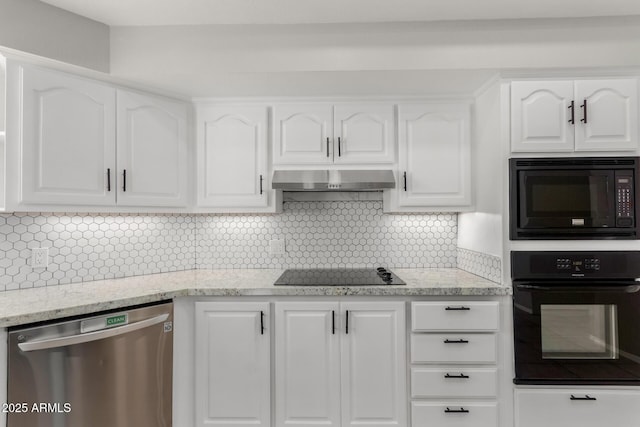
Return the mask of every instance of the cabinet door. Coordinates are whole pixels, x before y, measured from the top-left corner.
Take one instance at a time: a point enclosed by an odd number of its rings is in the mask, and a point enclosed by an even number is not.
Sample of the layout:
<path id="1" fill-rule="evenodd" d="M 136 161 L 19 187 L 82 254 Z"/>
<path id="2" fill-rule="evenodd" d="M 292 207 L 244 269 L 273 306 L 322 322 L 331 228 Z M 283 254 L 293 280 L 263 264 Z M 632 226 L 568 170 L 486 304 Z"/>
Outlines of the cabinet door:
<path id="1" fill-rule="evenodd" d="M 589 390 L 585 389 L 563 390 L 539 389 L 535 390 L 515 390 L 515 427 L 600 427 L 604 426 L 627 427 L 638 427 L 640 420 L 640 393 L 636 390 Z"/>
<path id="2" fill-rule="evenodd" d="M 268 173 L 269 169 L 267 155 L 267 106 L 217 106 L 203 105 L 198 107 L 197 119 L 198 133 L 198 204 L 202 206 L 239 208 L 266 208 L 269 204 L 268 194 L 270 186 Z"/>
<path id="3" fill-rule="evenodd" d="M 638 148 L 638 91 L 636 79 L 619 79 L 615 80 L 575 81 L 575 90 L 576 120 L 575 151 L 632 151 Z"/>
<path id="4" fill-rule="evenodd" d="M 398 188 L 398 203 L 400 207 L 467 206 L 471 204 L 470 144 L 470 113 L 468 105 L 416 105 L 399 105 L 399 159 Z"/>
<path id="5" fill-rule="evenodd" d="M 276 303 L 275 308 L 276 331 L 275 336 L 276 379 L 275 390 L 276 427 L 340 426 L 340 356 L 338 318 L 338 302 L 292 302 L 290 303 Z"/>
<path id="6" fill-rule="evenodd" d="M 196 426 L 270 426 L 270 364 L 269 303 L 237 302 L 196 302 L 196 353 L 195 357 L 196 387 Z"/>
<path id="7" fill-rule="evenodd" d="M 341 304 L 341 310 L 345 318 L 342 337 L 342 426 L 359 426 L 363 427 L 384 426 L 406 426 L 407 420 L 406 390 L 405 309 L 403 302 L 352 302 Z"/>
<path id="8" fill-rule="evenodd" d="M 186 206 L 187 182 L 186 127 L 187 112 L 185 104 L 122 90 L 117 90 L 117 125 L 118 205 L 127 206 Z"/>
<path id="9" fill-rule="evenodd" d="M 333 137 L 334 147 L 334 163 L 390 163 L 394 162 L 395 133 L 393 104 L 363 104 L 359 105 L 349 104 L 347 105 L 338 105 L 334 107 L 334 133 Z"/>
<path id="10" fill-rule="evenodd" d="M 296 104 L 274 106 L 274 131 L 274 139 L 273 158 L 274 164 L 332 164 L 334 155 L 334 149 L 332 139 L 332 106 L 327 104 L 310 104 L 306 105 Z"/>
<path id="11" fill-rule="evenodd" d="M 513 152 L 553 152 L 574 151 L 574 125 L 570 122 L 572 117 L 571 102 L 573 98 L 574 89 L 572 81 L 526 81 L 511 83 L 511 148 Z M 573 106 L 575 124 L 579 124 L 579 106 L 577 100 Z"/>
<path id="12" fill-rule="evenodd" d="M 22 154 L 22 202 L 40 204 L 115 205 L 115 106 L 115 90 L 92 81 L 38 68 L 25 66 L 21 68 L 22 88 L 22 123 L 20 139 Z M 112 179 L 109 185 L 108 176 Z"/>

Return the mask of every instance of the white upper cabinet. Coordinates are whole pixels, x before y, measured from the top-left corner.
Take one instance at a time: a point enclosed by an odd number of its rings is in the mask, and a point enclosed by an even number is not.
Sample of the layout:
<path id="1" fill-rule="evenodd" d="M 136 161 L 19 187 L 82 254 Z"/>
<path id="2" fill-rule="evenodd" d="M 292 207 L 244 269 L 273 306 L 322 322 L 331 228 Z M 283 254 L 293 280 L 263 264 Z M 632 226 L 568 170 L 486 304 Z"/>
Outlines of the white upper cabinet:
<path id="1" fill-rule="evenodd" d="M 188 198 L 187 133 L 187 104 L 165 98 L 122 90 L 104 83 L 30 65 L 11 63 L 9 85 L 11 94 L 9 102 L 12 142 L 7 159 L 12 165 L 8 181 L 13 182 L 8 192 L 12 204 L 9 209 L 26 210 L 78 211 L 86 207 L 93 210 L 118 207 L 186 207 Z"/>
<path id="2" fill-rule="evenodd" d="M 186 128 L 187 112 L 185 104 L 122 90 L 117 90 L 117 129 L 118 205 L 127 206 L 185 206 L 187 202 L 187 153 Z"/>
<path id="3" fill-rule="evenodd" d="M 407 104 L 398 106 L 399 140 L 399 158 L 397 176 L 397 188 L 385 194 L 385 211 L 403 212 L 450 209 L 454 211 L 470 210 L 471 206 L 470 135 L 470 108 L 468 104 Z"/>
<path id="4" fill-rule="evenodd" d="M 575 81 L 576 122 L 575 133 L 575 151 L 614 151 L 635 150 L 638 146 L 638 110 L 637 81 L 633 79 L 617 79 L 619 80 Z"/>
<path id="5" fill-rule="evenodd" d="M 562 152 L 585 151 L 633 151 L 637 149 L 638 123 L 637 79 L 611 79 L 607 80 L 524 81 L 511 83 L 511 147 L 513 152 Z"/>
<path id="6" fill-rule="evenodd" d="M 511 129 L 512 151 L 573 151 L 574 143 L 573 125 L 571 123 L 572 113 L 571 108 L 575 109 L 575 102 L 573 105 L 573 81 L 560 81 L 538 82 L 526 81 L 511 83 Z"/>
<path id="7" fill-rule="evenodd" d="M 271 170 L 268 159 L 268 106 L 230 106 L 202 104 L 197 107 L 198 205 L 202 207 L 218 208 L 223 211 L 274 212 L 278 210 L 275 191 L 270 189 Z"/>
<path id="8" fill-rule="evenodd" d="M 57 72 L 31 67 L 20 67 L 22 105 L 19 138 L 22 154 L 22 181 L 20 202 L 30 204 L 99 205 L 107 206 L 115 204 L 116 198 L 115 178 L 116 170 L 115 104 L 116 98 L 114 89 L 102 84 Z"/>
<path id="9" fill-rule="evenodd" d="M 394 161 L 394 152 L 395 122 L 393 105 L 385 104 L 347 104 L 334 106 L 333 158 L 335 163 L 390 163 Z"/>
<path id="10" fill-rule="evenodd" d="M 315 104 L 284 104 L 274 106 L 274 141 L 273 160 L 276 165 L 291 165 L 314 164 L 318 165 L 345 164 L 365 164 L 392 163 L 394 159 L 394 110 L 392 104 L 344 104 L 334 105 L 317 103 Z"/>

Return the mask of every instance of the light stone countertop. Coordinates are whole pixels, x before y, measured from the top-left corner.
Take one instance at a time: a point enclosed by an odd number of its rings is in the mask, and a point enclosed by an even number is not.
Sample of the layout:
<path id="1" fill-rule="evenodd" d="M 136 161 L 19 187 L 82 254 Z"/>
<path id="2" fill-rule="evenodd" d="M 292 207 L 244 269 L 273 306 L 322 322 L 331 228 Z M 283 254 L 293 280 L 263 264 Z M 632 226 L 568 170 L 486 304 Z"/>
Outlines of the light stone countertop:
<path id="1" fill-rule="evenodd" d="M 64 285 L 0 292 L 0 327 L 5 327 L 55 319 L 187 296 L 408 296 L 499 296 L 511 294 L 510 288 L 458 269 L 401 269 L 391 268 L 393 272 L 408 284 L 401 286 L 306 286 L 297 287 L 272 285 L 284 270 L 276 269 L 245 269 L 191 270 Z"/>

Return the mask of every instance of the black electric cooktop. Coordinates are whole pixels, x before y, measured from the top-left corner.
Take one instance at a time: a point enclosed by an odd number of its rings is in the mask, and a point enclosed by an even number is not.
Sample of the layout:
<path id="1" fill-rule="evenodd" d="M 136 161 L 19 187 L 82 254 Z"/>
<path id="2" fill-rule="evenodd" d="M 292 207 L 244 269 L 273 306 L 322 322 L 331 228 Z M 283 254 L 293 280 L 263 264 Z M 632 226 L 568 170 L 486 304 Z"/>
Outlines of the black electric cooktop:
<path id="1" fill-rule="evenodd" d="M 339 269 L 288 269 L 278 278 L 274 285 L 279 286 L 364 286 L 387 285 L 405 285 L 407 284 L 389 270 L 381 267 L 377 268 L 363 268 L 353 269 L 349 268 Z"/>

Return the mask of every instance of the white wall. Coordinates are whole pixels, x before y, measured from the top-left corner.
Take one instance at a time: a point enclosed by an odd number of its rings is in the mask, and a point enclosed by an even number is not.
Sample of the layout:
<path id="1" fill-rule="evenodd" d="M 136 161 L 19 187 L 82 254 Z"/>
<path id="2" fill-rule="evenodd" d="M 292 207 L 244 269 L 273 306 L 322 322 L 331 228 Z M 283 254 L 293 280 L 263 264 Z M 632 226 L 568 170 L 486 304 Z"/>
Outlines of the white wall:
<path id="1" fill-rule="evenodd" d="M 138 80 L 150 80 L 149 83 L 196 96 L 217 96 L 239 91 L 256 82 L 285 89 L 298 82 L 303 92 L 309 82 L 277 78 L 282 73 L 316 73 L 312 80 L 320 78 L 326 73 L 335 73 L 330 77 L 337 83 L 331 95 L 349 90 L 349 83 L 370 72 L 421 71 L 444 75 L 450 70 L 464 70 L 470 73 L 479 70 L 570 67 L 640 67 L 640 17 L 620 18 L 557 20 L 530 20 L 435 23 L 284 25 L 262 25 L 123 27 L 111 27 L 111 68 L 113 74 Z M 369 82 L 369 94 L 376 90 L 375 80 Z M 343 83 L 338 76 L 352 74 Z M 259 96 L 261 87 L 254 87 L 253 91 Z M 451 86 L 454 90 L 459 83 L 454 80 Z M 402 87 L 402 78 L 396 82 Z"/>
<path id="2" fill-rule="evenodd" d="M 500 121 L 501 113 L 500 84 L 497 82 L 477 97 L 474 109 L 474 138 L 472 143 L 473 169 L 475 189 L 475 212 L 458 214 L 458 247 L 492 255 L 502 258 L 502 201 L 503 189 L 506 184 L 503 179 L 503 172 L 506 162 L 503 152 Z"/>
<path id="3" fill-rule="evenodd" d="M 103 24 L 60 9 L 36 0 L 0 0 L 0 46 L 6 47 L 105 72 L 109 72 L 109 27 Z"/>

